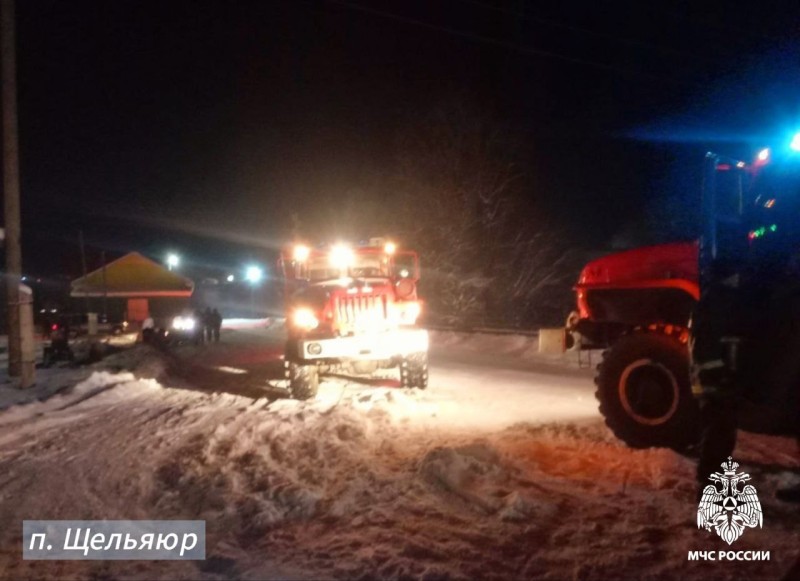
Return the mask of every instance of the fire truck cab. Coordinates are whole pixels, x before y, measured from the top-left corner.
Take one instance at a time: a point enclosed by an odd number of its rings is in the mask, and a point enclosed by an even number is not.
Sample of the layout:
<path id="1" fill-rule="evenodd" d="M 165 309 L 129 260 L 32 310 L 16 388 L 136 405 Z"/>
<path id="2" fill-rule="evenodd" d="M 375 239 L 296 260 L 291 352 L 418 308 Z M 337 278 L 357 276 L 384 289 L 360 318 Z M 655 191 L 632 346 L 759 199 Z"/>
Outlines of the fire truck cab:
<path id="1" fill-rule="evenodd" d="M 304 244 L 296 244 L 283 251 L 279 263 L 285 282 L 285 304 L 288 335 L 285 351 L 285 368 L 291 394 L 298 399 L 309 399 L 317 394 L 320 371 L 346 366 L 357 372 L 373 371 L 379 368 L 399 367 L 401 386 L 426 389 L 428 380 L 428 333 L 416 325 L 423 305 L 416 294 L 420 271 L 416 252 L 401 249 L 394 243 L 382 238 L 374 238 L 359 245 L 334 244 L 313 248 Z"/>

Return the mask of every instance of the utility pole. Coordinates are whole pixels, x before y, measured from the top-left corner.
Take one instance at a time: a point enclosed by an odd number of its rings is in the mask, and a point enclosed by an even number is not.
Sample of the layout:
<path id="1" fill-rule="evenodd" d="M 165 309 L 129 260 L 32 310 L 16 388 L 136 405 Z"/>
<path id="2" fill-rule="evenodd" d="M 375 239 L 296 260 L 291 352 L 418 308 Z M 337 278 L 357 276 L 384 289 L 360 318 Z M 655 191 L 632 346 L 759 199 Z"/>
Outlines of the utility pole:
<path id="1" fill-rule="evenodd" d="M 103 313 L 104 321 L 107 322 L 108 321 L 107 312 L 107 300 L 108 294 L 106 272 L 106 256 L 105 251 L 101 251 L 102 271 L 103 297 Z"/>
<path id="2" fill-rule="evenodd" d="M 84 280 L 84 284 L 86 284 L 87 270 L 87 266 L 83 232 L 81 228 L 79 231 L 79 242 L 81 257 L 82 271 L 82 275 Z M 88 293 L 84 293 L 84 303 L 85 311 L 88 318 L 90 311 L 90 301 Z"/>
<path id="3" fill-rule="evenodd" d="M 23 374 L 22 337 L 20 309 L 21 255 L 20 195 L 16 79 L 14 8 L 14 0 L 1 0 L 0 9 L 2 13 L 0 23 L 2 59 L 2 91 L 4 196 L 6 263 L 6 280 L 8 308 L 8 371 L 10 377 L 20 377 L 29 373 Z M 21 387 L 28 387 L 32 382 L 32 378 L 22 377 Z"/>

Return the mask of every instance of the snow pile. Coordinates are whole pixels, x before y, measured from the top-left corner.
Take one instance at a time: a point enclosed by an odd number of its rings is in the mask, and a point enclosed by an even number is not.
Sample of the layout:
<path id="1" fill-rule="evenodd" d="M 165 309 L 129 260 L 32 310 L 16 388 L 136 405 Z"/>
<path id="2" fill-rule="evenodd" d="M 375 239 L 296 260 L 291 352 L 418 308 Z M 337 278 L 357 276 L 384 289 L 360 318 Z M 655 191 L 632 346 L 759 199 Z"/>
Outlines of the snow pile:
<path id="1" fill-rule="evenodd" d="M 515 490 L 509 491 L 513 476 L 512 471 L 503 462 L 498 452 L 487 441 L 479 441 L 456 447 L 437 447 L 427 453 L 421 461 L 420 474 L 422 478 L 440 490 L 444 502 L 462 501 L 486 514 L 495 514 L 505 521 L 525 521 L 535 519 L 541 526 L 543 519 L 551 519 L 557 512 L 557 507 L 551 503 L 544 503 L 523 491 Z"/>
<path id="2" fill-rule="evenodd" d="M 47 415 L 25 413 L 19 407 L 0 414 L 0 497 L 19 501 L 0 503 L 0 522 L 16 522 L 25 518 L 97 518 L 204 519 L 207 524 L 207 561 L 200 563 L 143 563 L 135 575 L 156 578 L 197 578 L 198 571 L 210 578 L 477 579 L 733 578 L 778 578 L 797 555 L 796 514 L 772 498 L 774 488 L 786 476 L 768 473 L 759 462 L 784 461 L 785 452 L 772 441 L 741 437 L 737 458 L 747 463 L 765 509 L 765 528 L 748 532 L 736 549 L 773 551 L 772 561 L 709 569 L 708 563 L 687 562 L 687 551 L 721 548 L 695 526 L 694 462 L 667 450 L 629 450 L 614 438 L 598 417 L 588 381 L 568 374 L 454 363 L 433 366 L 429 390 L 404 390 L 387 380 L 326 376 L 316 399 L 306 402 L 172 388 L 125 373 L 97 372 L 63 396 L 50 399 Z M 59 564 L 57 570 L 19 560 L 18 541 L 11 529 L 0 533 L 0 567 L 16 578 L 129 577 L 130 564 Z M 160 353 L 138 349 L 103 363 L 153 370 L 169 386 Z M 207 381 L 242 382 L 248 375 L 219 372 Z M 216 346 L 197 355 L 204 363 L 221 352 Z M 57 465 L 59 480 L 40 477 Z M 245 344 L 243 352 L 263 347 Z"/>
<path id="3" fill-rule="evenodd" d="M 440 405 L 426 392 L 414 389 L 382 388 L 370 388 L 341 382 L 331 384 L 321 389 L 316 401 L 311 404 L 312 408 L 323 412 L 336 406 L 349 408 L 367 416 L 373 424 L 402 424 L 422 429 L 426 424 L 426 420 L 435 420 L 440 412 Z"/>
<path id="4" fill-rule="evenodd" d="M 628 451 L 613 442 L 601 425 L 576 428 L 569 424 L 519 427 L 486 437 L 448 436 L 430 424 L 417 424 L 418 407 L 427 405 L 420 392 L 381 388 L 351 390 L 346 388 L 325 391 L 316 401 L 278 400 L 269 404 L 226 395 L 212 396 L 181 422 L 199 429 L 189 436 L 185 427 L 174 426 L 173 433 L 184 433 L 181 447 L 158 462 L 149 496 L 151 514 L 188 516 L 207 520 L 211 534 L 226 536 L 236 530 L 236 542 L 249 549 L 237 557 L 237 570 L 257 577 L 259 552 L 278 558 L 283 565 L 301 562 L 313 575 L 385 578 L 409 577 L 500 578 L 517 575 L 528 559 L 518 545 L 559 526 L 560 514 L 571 504 L 586 504 L 587 489 L 614 496 L 624 488 L 674 486 L 665 475 L 674 470 L 688 474 L 674 454 L 663 451 L 622 462 Z M 594 481 L 625 469 L 607 486 Z M 686 487 L 678 487 L 678 494 L 687 494 Z M 644 469 L 657 460 L 658 468 Z"/>
<path id="5" fill-rule="evenodd" d="M 202 517 L 241 531 L 246 535 L 259 535 L 286 521 L 309 520 L 322 510 L 341 515 L 352 509 L 345 503 L 333 503 L 356 473 L 353 468 L 362 465 L 364 456 L 372 449 L 388 417 L 381 411 L 365 414 L 348 405 L 339 406 L 325 401 L 303 403 L 292 400 L 279 400 L 268 406 L 259 401 L 228 418 L 208 435 L 191 440 L 174 459 L 170 459 L 159 467 L 155 508 L 160 511 L 183 505 L 202 490 L 204 500 L 200 508 Z M 231 397 L 231 403 L 241 402 L 241 398 Z"/>
<path id="6" fill-rule="evenodd" d="M 111 387 L 127 382 L 134 382 L 136 377 L 131 373 L 116 374 L 102 371 L 93 373 L 85 380 L 80 382 L 65 393 L 57 395 L 45 401 L 36 402 L 25 405 L 20 405 L 11 407 L 0 414 L 0 426 L 6 425 L 44 414 L 50 411 L 59 410 L 89 398 Z"/>
<path id="7" fill-rule="evenodd" d="M 51 369 L 36 369 L 35 385 L 26 389 L 20 389 L 16 380 L 12 381 L 8 380 L 0 384 L 0 410 L 17 405 L 21 405 L 44 400 L 59 392 L 70 388 L 87 377 L 91 371 L 84 369 L 71 369 L 53 368 Z"/>
<path id="8" fill-rule="evenodd" d="M 133 348 L 124 350 L 106 357 L 100 362 L 94 365 L 93 368 L 117 372 L 128 371 L 140 378 L 157 379 L 164 379 L 168 373 L 169 363 L 164 353 L 148 345 L 140 344 Z"/>

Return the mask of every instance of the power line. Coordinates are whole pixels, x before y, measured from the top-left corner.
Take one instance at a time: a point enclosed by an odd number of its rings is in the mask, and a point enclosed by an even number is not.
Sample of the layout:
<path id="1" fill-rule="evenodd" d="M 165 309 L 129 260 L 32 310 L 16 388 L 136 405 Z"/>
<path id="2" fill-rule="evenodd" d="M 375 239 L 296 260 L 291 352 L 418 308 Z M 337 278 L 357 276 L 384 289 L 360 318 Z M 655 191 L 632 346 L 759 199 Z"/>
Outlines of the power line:
<path id="1" fill-rule="evenodd" d="M 699 83 L 649 74 L 644 72 L 563 54 L 538 48 L 522 46 L 516 43 L 509 42 L 449 27 L 439 25 L 349 2 L 345 0 L 324 0 L 329 3 L 339 5 L 354 10 L 428 29 L 447 33 L 454 36 L 498 47 L 516 51 L 523 54 L 559 60 L 570 64 L 590 67 L 623 75 L 639 77 L 666 84 L 699 87 Z"/>

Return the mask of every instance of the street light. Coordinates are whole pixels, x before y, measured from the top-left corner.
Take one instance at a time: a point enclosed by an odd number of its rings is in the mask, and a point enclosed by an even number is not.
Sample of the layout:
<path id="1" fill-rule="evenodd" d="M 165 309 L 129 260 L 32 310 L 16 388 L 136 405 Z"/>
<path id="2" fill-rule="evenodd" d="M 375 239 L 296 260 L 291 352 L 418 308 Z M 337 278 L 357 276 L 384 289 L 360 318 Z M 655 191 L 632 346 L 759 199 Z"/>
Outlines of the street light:
<path id="1" fill-rule="evenodd" d="M 263 277 L 263 271 L 261 267 L 253 265 L 246 267 L 245 274 L 245 280 L 250 283 L 250 308 L 251 312 L 255 312 L 255 288 L 262 279 Z"/>
<path id="2" fill-rule="evenodd" d="M 263 277 L 263 270 L 258 266 L 248 266 L 245 272 L 245 278 L 249 283 L 255 284 L 261 281 Z"/>
<path id="3" fill-rule="evenodd" d="M 179 256 L 173 253 L 172 253 L 167 256 L 167 264 L 170 271 L 179 266 L 180 260 Z"/>

